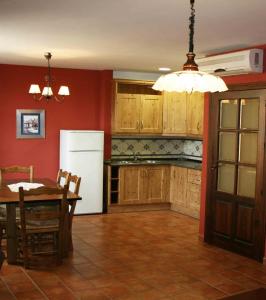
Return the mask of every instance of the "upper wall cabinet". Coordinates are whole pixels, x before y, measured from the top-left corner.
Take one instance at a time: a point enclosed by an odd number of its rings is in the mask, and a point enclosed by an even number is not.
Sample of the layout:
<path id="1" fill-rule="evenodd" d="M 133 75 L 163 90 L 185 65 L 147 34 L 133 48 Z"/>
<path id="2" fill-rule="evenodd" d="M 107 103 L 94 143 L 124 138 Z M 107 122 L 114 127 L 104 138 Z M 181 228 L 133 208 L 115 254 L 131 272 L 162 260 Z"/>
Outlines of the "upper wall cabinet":
<path id="1" fill-rule="evenodd" d="M 203 126 L 203 111 L 204 95 L 200 93 L 191 93 L 193 94 L 168 92 L 161 93 L 152 89 L 153 82 L 135 81 L 125 81 L 120 80 L 115 82 L 114 96 L 112 118 L 112 132 L 115 134 L 150 134 L 201 137 Z"/>
<path id="2" fill-rule="evenodd" d="M 187 131 L 187 124 L 186 119 L 187 109 L 186 100 L 187 96 L 186 93 L 185 93 L 164 92 L 164 100 L 163 123 L 163 133 L 169 134 L 173 134 L 186 135 Z"/>
<path id="3" fill-rule="evenodd" d="M 192 136 L 201 137 L 203 132 L 203 114 L 204 98 L 204 94 L 200 93 L 195 93 L 189 94 L 185 93 L 165 92 L 164 95 L 163 127 L 163 133 L 166 134 L 186 136 Z"/>
<path id="4" fill-rule="evenodd" d="M 117 81 L 115 89 L 115 102 L 113 116 L 113 133 L 134 133 L 153 134 L 162 133 L 162 106 L 163 108 L 162 96 L 159 92 L 152 90 L 152 83 L 142 82 L 138 83 L 134 82 Z"/>
<path id="5" fill-rule="evenodd" d="M 196 93 L 188 94 L 187 97 L 187 115 L 186 113 L 187 119 L 187 135 L 192 136 L 202 136 L 203 134 L 203 122 L 204 102 L 204 94 L 202 93 L 194 92 Z"/>

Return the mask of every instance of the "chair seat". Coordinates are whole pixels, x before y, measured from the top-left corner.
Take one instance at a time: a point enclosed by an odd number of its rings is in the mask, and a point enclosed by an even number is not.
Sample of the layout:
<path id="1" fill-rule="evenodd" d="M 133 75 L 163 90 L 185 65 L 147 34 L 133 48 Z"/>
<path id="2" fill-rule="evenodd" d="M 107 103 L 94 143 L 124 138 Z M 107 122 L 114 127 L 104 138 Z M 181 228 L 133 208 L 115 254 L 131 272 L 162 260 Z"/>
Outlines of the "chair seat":
<path id="1" fill-rule="evenodd" d="M 26 224 L 26 233 L 41 233 L 50 232 L 54 232 L 59 230 L 59 224 L 58 220 L 50 220 L 48 221 L 31 221 L 31 222 Z M 18 227 L 21 231 L 21 225 L 18 225 Z"/>

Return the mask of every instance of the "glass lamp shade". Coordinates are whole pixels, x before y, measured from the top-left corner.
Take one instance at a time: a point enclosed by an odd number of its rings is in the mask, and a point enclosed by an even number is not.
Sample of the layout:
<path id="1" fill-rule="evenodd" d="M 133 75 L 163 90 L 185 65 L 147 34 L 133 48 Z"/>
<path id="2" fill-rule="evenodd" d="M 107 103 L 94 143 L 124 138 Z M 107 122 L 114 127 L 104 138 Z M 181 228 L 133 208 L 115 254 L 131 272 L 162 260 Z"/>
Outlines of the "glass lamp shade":
<path id="1" fill-rule="evenodd" d="M 41 93 L 40 88 L 38 84 L 31 84 L 29 91 L 29 94 L 40 94 Z"/>
<path id="2" fill-rule="evenodd" d="M 196 92 L 221 92 L 229 90 L 224 82 L 220 77 L 203 72 L 199 71 L 185 70 L 183 71 L 175 72 L 160 76 L 158 80 L 155 83 L 152 88 L 156 90 L 162 91 L 175 92 L 189 92 L 187 93 Z"/>
<path id="3" fill-rule="evenodd" d="M 58 94 L 62 96 L 66 96 L 70 95 L 70 92 L 68 86 L 61 86 L 58 92 Z"/>
<path id="4" fill-rule="evenodd" d="M 43 96 L 49 97 L 53 95 L 52 88 L 50 87 L 44 87 L 42 93 Z"/>

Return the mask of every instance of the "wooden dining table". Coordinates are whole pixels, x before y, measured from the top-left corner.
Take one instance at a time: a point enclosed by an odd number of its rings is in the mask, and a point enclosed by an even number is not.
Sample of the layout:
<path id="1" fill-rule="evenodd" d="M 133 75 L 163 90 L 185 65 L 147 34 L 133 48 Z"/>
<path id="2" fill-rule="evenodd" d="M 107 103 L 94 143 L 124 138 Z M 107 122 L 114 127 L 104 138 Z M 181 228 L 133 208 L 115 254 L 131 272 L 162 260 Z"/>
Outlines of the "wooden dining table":
<path id="1" fill-rule="evenodd" d="M 6 180 L 0 184 L 0 204 L 5 204 L 7 211 L 7 250 L 7 260 L 9 264 L 17 264 L 17 237 L 16 212 L 16 208 L 19 203 L 19 192 L 13 192 L 9 189 L 8 185 L 15 183 L 22 182 L 29 182 L 29 180 L 23 179 Z M 70 239 L 71 232 L 69 230 L 69 218 L 68 213 L 65 218 L 64 230 L 63 247 L 63 256 L 67 257 L 70 249 L 71 249 L 69 242 L 73 239 Z M 57 195 L 42 195 L 38 196 L 30 197 L 25 201 L 34 203 L 35 202 L 42 203 L 54 201 L 58 201 L 59 199 Z M 40 183 L 47 187 L 60 187 L 55 181 L 45 178 L 35 178 L 33 182 L 36 183 Z M 79 195 L 72 193 L 74 192 L 69 191 L 67 197 L 69 205 L 74 201 L 83 199 Z"/>

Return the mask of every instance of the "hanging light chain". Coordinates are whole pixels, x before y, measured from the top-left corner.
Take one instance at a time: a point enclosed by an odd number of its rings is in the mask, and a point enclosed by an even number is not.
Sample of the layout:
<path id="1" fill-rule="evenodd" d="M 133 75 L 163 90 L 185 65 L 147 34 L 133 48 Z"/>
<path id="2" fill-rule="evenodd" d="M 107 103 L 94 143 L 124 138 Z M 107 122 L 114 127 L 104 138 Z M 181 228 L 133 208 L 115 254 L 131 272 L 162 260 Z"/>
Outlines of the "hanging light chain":
<path id="1" fill-rule="evenodd" d="M 193 53 L 194 49 L 194 44 L 193 40 L 194 36 L 194 29 L 195 17 L 194 0 L 190 0 L 191 8 L 191 16 L 189 18 L 190 23 L 189 26 L 189 52 Z"/>

